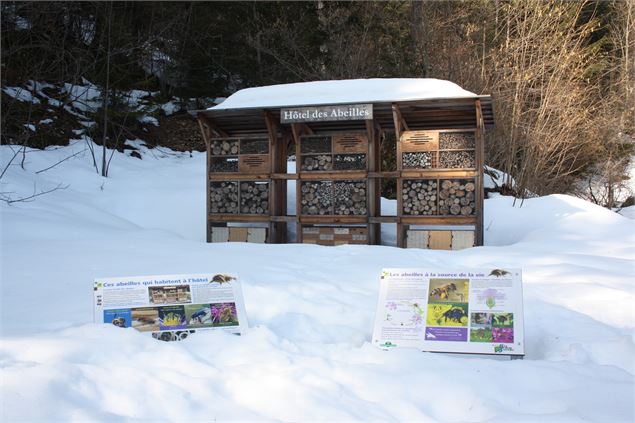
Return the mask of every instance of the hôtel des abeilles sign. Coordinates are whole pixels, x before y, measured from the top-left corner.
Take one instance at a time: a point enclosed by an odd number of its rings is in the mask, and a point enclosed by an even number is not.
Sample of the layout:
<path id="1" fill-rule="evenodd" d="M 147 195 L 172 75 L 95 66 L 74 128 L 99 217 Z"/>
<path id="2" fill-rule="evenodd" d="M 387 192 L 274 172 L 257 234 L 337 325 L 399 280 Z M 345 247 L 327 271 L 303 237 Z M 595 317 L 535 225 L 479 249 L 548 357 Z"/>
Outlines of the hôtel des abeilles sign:
<path id="1" fill-rule="evenodd" d="M 360 120 L 373 120 L 373 109 L 372 104 L 350 104 L 348 105 L 337 105 L 314 107 L 307 107 L 285 108 L 281 108 L 281 123 L 285 124 L 292 123 L 308 122 L 329 121 Z"/>

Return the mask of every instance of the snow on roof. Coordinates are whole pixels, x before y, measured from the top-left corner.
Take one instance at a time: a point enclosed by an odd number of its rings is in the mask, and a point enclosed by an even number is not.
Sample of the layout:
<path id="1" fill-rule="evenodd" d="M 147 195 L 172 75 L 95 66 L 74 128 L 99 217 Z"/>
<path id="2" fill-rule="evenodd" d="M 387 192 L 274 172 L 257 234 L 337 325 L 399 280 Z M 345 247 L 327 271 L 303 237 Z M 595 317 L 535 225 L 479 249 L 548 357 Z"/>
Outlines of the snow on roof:
<path id="1" fill-rule="evenodd" d="M 321 81 L 284 84 L 250 88 L 239 90 L 222 103 L 207 110 L 278 107 L 308 105 L 318 105 L 351 103 L 367 103 L 454 98 L 475 98 L 479 96 L 462 88 L 456 84 L 445 80 L 417 78 L 401 78 L 397 79 L 364 79 Z"/>

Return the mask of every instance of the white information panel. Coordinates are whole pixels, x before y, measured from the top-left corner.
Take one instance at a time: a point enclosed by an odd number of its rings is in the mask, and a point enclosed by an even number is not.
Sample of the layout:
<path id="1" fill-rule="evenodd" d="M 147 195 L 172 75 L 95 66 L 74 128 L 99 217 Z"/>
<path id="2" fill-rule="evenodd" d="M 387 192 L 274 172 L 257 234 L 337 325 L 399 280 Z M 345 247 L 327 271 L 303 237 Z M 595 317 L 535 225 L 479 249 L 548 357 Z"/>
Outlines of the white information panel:
<path id="1" fill-rule="evenodd" d="M 110 323 L 122 327 L 131 327 L 143 332 L 152 332 L 154 337 L 166 340 L 182 339 L 188 334 L 198 330 L 222 330 L 241 334 L 248 326 L 242 293 L 238 277 L 234 274 L 186 274 L 184 275 L 168 275 L 113 278 L 102 278 L 94 280 L 94 322 L 99 323 Z"/>
<path id="2" fill-rule="evenodd" d="M 409 347 L 418 348 L 425 351 L 487 354 L 524 355 L 522 283 L 521 271 L 517 269 L 499 269 L 460 271 L 392 268 L 382 270 L 378 304 L 372 342 L 380 348 Z"/>

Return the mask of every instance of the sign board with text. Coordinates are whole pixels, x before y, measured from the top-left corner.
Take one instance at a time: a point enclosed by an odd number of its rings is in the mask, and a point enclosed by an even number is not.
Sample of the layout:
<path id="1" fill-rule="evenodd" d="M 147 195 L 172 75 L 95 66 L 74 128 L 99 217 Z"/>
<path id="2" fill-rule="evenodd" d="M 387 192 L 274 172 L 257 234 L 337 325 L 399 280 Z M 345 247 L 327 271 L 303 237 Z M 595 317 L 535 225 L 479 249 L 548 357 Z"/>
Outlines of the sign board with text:
<path id="1" fill-rule="evenodd" d="M 380 291 L 372 342 L 380 348 L 389 349 L 395 347 L 414 347 L 424 351 L 485 354 L 524 355 L 522 283 L 521 271 L 516 269 L 465 270 L 457 271 L 420 269 L 384 269 L 381 276 Z"/>
<path id="2" fill-rule="evenodd" d="M 280 112 L 281 123 L 285 124 L 292 123 L 310 122 L 331 121 L 360 120 L 373 120 L 373 108 L 372 104 L 351 104 L 349 105 L 339 105 L 311 107 L 282 108 Z"/>
<path id="3" fill-rule="evenodd" d="M 96 323 L 110 323 L 120 327 L 131 327 L 143 332 L 151 332 L 155 337 L 166 339 L 160 335 L 174 333 L 185 334 L 200 330 L 221 330 L 233 333 L 242 333 L 248 327 L 242 293 L 237 274 L 186 274 L 184 275 L 170 275 L 112 278 L 99 278 L 94 281 L 94 319 Z"/>

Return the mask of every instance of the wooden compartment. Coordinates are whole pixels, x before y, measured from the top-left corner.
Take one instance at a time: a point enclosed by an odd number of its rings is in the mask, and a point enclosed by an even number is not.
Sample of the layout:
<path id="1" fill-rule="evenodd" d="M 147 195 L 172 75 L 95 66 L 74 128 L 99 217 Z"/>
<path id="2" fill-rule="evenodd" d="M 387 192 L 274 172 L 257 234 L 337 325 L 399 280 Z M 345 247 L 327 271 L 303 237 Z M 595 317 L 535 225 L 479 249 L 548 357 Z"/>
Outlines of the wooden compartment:
<path id="1" fill-rule="evenodd" d="M 366 153 L 368 149 L 368 142 L 367 135 L 363 133 L 346 133 L 340 134 L 333 135 L 333 153 Z"/>
<path id="2" fill-rule="evenodd" d="M 241 214 L 256 214 L 261 215 L 269 213 L 269 182 L 251 181 L 242 181 L 240 184 L 239 201 Z"/>
<path id="3" fill-rule="evenodd" d="M 269 145 L 268 138 L 229 138 L 215 139 L 210 143 L 209 154 L 209 172 L 215 173 L 265 174 L 270 172 L 271 163 L 270 165 Z"/>
<path id="4" fill-rule="evenodd" d="M 328 180 L 302 181 L 300 190 L 299 209 L 301 215 L 341 216 L 345 215 L 354 216 L 365 216 L 369 213 L 367 208 L 368 184 L 366 178 L 357 180 Z"/>
<path id="5" fill-rule="evenodd" d="M 439 214 L 450 216 L 472 216 L 476 214 L 476 195 L 475 191 L 476 185 L 474 179 L 439 179 Z"/>
<path id="6" fill-rule="evenodd" d="M 475 230 L 438 230 L 428 229 L 424 230 L 418 229 L 407 229 L 406 248 L 436 249 L 451 250 L 459 250 L 475 246 Z"/>
<path id="7" fill-rule="evenodd" d="M 209 189 L 210 190 L 209 197 L 209 212 L 213 214 L 237 214 L 239 210 L 238 205 L 239 204 L 238 197 L 238 182 L 234 181 L 222 181 L 218 182 L 209 182 Z"/>
<path id="8" fill-rule="evenodd" d="M 269 215 L 269 181 L 243 181 L 211 181 L 210 184 L 209 210 L 210 214 L 233 214 L 256 215 Z"/>
<path id="9" fill-rule="evenodd" d="M 475 180 L 470 178 L 465 179 L 447 178 L 429 178 L 425 179 L 403 179 L 401 183 L 401 191 L 400 195 L 401 213 L 408 216 L 474 216 L 476 212 L 476 187 Z"/>
<path id="10" fill-rule="evenodd" d="M 218 157 L 210 157 L 209 166 L 209 171 L 213 173 L 237 173 L 239 170 L 239 160 L 238 156 L 220 156 Z"/>
<path id="11" fill-rule="evenodd" d="M 436 130 L 434 131 L 405 131 L 401 136 L 398 149 L 399 168 L 405 170 L 436 170 L 459 169 L 476 169 L 475 130 Z"/>
<path id="12" fill-rule="evenodd" d="M 407 152 L 431 151 L 435 151 L 439 149 L 439 135 L 438 131 L 405 131 L 401 136 L 400 140 L 401 144 L 401 150 Z"/>
<path id="13" fill-rule="evenodd" d="M 253 155 L 242 155 L 239 157 L 238 170 L 240 173 L 251 174 L 264 174 L 268 173 L 270 168 L 269 155 L 263 154 L 255 154 Z"/>
<path id="14" fill-rule="evenodd" d="M 474 149 L 476 144 L 475 143 L 475 131 L 444 131 L 439 133 L 439 149 L 445 150 L 460 149 Z"/>
<path id="15" fill-rule="evenodd" d="M 261 227 L 240 227 L 234 226 L 230 227 L 224 226 L 216 226 L 210 228 L 211 234 L 211 242 L 241 242 L 262 243 L 266 243 L 267 232 L 267 228 Z"/>
<path id="16" fill-rule="evenodd" d="M 404 215 L 425 216 L 438 214 L 438 179 L 406 179 L 402 181 L 401 198 L 402 212 Z"/>
<path id="17" fill-rule="evenodd" d="M 325 135 L 316 135 L 302 136 L 300 139 L 300 147 L 299 170 L 302 172 L 335 172 L 366 171 L 367 165 L 368 139 L 366 133 L 341 133 L 343 134 Z"/>
<path id="18" fill-rule="evenodd" d="M 368 228 L 359 226 L 352 227 L 348 226 L 310 226 L 302 225 L 302 242 L 306 243 L 330 246 L 352 244 L 368 244 Z"/>

